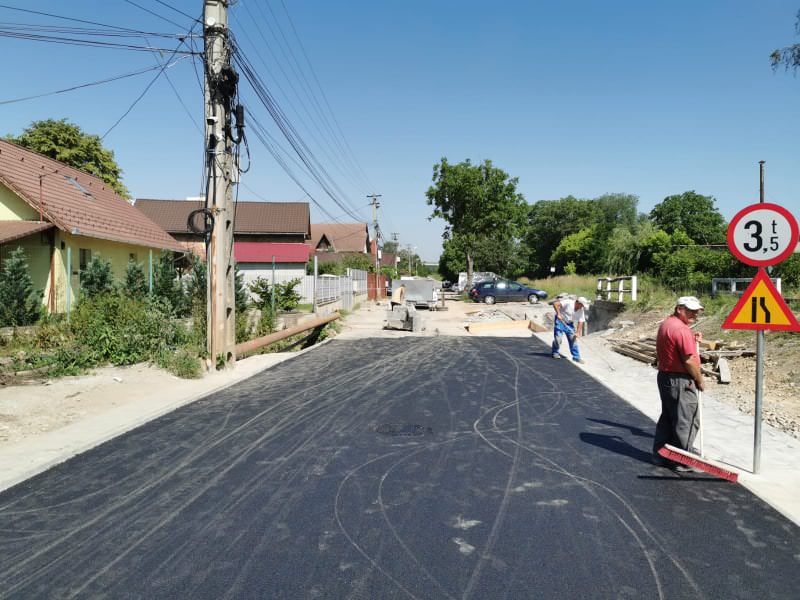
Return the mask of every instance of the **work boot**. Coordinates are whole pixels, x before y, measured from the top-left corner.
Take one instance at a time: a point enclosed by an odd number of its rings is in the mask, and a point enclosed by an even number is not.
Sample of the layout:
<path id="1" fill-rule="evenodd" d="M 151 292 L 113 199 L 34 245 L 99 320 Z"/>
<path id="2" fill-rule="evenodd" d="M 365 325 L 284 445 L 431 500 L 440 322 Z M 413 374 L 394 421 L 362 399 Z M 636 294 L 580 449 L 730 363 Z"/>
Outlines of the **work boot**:
<path id="1" fill-rule="evenodd" d="M 553 354 L 552 353 L 552 358 L 555 359 L 561 359 L 561 355 L 557 353 Z"/>
<path id="2" fill-rule="evenodd" d="M 577 359 L 573 359 L 573 363 L 574 362 L 582 364 L 585 364 L 586 361 L 581 358 L 575 358 Z"/>

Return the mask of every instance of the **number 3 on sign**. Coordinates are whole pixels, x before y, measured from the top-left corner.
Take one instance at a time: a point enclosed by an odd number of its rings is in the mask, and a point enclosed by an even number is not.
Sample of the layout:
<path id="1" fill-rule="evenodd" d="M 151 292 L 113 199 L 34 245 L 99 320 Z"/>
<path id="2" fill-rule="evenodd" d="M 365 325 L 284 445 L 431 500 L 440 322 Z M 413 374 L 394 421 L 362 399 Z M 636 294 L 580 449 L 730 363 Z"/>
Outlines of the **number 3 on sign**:
<path id="1" fill-rule="evenodd" d="M 738 259 L 746 264 L 762 267 L 776 264 L 786 259 L 794 251 L 798 241 L 798 224 L 792 214 L 781 206 L 769 203 L 759 203 L 747 207 L 739 212 L 732 220 L 727 230 L 728 246 L 731 251 Z"/>

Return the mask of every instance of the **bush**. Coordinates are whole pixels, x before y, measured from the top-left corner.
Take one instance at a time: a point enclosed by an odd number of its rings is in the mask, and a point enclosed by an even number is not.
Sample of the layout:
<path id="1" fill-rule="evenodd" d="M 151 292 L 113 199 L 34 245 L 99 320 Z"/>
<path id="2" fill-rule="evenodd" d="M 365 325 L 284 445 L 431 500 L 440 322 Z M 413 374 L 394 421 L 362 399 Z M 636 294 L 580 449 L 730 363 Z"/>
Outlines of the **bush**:
<path id="1" fill-rule="evenodd" d="M 80 280 L 81 292 L 84 298 L 93 298 L 102 294 L 105 294 L 113 290 L 114 283 L 110 261 L 105 261 L 95 255 L 91 260 L 84 271 L 81 274 Z"/>
<path id="2" fill-rule="evenodd" d="M 283 284 L 277 282 L 274 287 L 275 301 L 275 309 L 286 311 L 295 309 L 299 304 L 301 298 L 300 294 L 295 291 L 295 288 L 301 281 L 298 277 Z M 248 286 L 250 290 L 257 298 L 255 304 L 263 313 L 271 311 L 273 287 L 266 278 L 260 277 Z"/>
<path id="3" fill-rule="evenodd" d="M 106 294 L 85 300 L 77 308 L 72 320 L 72 326 L 77 345 L 86 347 L 93 364 L 107 363 L 126 365 L 149 360 L 155 360 L 162 348 L 173 349 L 188 337 L 171 320 L 171 308 L 164 300 L 156 299 L 139 300 L 115 294 Z"/>
<path id="4" fill-rule="evenodd" d="M 133 298 L 142 299 L 149 294 L 149 284 L 145 275 L 143 265 L 140 263 L 130 260 L 127 265 L 123 290 L 128 296 Z"/>
<path id="5" fill-rule="evenodd" d="M 41 313 L 41 295 L 34 292 L 33 285 L 24 251 L 18 246 L 3 263 L 2 277 L 0 277 L 0 326 L 20 326 L 29 325 L 36 322 Z"/>

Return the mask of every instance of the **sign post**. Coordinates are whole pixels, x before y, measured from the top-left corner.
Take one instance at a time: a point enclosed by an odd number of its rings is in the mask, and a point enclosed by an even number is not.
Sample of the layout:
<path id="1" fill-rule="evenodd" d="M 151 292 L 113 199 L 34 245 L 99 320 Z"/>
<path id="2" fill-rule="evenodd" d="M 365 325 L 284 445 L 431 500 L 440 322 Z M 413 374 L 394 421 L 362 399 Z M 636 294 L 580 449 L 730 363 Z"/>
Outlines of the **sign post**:
<path id="1" fill-rule="evenodd" d="M 742 263 L 758 267 L 759 271 L 721 327 L 729 329 L 757 330 L 754 429 L 753 473 L 758 474 L 760 470 L 764 353 L 764 330 L 800 331 L 800 325 L 773 284 L 764 268 L 781 262 L 791 255 L 798 243 L 798 224 L 792 214 L 781 206 L 766 202 L 762 202 L 748 206 L 735 215 L 727 230 L 728 248 Z"/>

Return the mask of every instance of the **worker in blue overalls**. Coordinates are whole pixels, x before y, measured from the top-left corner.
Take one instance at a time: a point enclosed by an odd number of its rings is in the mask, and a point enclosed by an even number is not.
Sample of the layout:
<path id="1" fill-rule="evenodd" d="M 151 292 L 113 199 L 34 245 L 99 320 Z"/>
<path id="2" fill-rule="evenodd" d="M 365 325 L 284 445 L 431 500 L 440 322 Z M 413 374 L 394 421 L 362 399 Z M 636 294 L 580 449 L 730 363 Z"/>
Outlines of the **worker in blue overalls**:
<path id="1" fill-rule="evenodd" d="M 566 335 L 573 361 L 579 363 L 586 362 L 581 358 L 577 340 L 582 334 L 589 302 L 585 297 L 579 297 L 574 300 L 568 297 L 561 297 L 552 302 L 555 311 L 554 336 L 552 347 L 552 358 L 561 359 L 560 347 L 563 336 Z"/>

